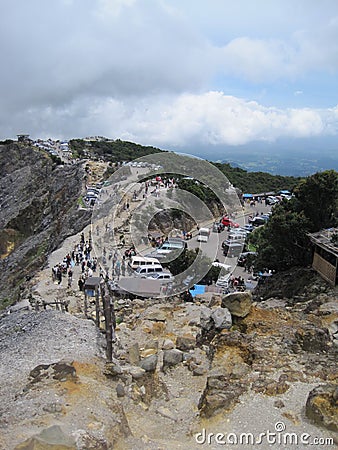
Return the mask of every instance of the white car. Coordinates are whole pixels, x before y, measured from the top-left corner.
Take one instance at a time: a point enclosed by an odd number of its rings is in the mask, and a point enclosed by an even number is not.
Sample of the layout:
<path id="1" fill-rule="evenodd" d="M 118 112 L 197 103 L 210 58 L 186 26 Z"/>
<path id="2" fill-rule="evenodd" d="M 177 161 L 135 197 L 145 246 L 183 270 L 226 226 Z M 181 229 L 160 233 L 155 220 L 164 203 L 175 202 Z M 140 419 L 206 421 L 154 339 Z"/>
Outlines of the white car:
<path id="1" fill-rule="evenodd" d="M 155 273 L 147 277 L 149 279 L 153 279 L 170 282 L 171 281 L 173 281 L 173 277 L 170 273 L 166 272 L 158 272 L 160 273 Z"/>
<path id="2" fill-rule="evenodd" d="M 230 265 L 225 264 L 217 261 L 216 261 L 212 263 L 212 266 L 219 267 L 223 269 L 227 272 L 229 272 L 232 268 L 232 266 Z"/>

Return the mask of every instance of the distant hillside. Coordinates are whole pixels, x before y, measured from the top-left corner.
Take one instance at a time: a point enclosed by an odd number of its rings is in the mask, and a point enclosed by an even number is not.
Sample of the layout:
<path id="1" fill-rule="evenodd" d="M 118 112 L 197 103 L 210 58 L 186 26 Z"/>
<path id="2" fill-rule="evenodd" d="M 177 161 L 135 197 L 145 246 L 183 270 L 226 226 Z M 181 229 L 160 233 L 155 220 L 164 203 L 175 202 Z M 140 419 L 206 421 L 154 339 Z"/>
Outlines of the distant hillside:
<path id="1" fill-rule="evenodd" d="M 114 163 L 124 161 L 129 161 L 151 154 L 160 152 L 163 150 L 150 146 L 144 146 L 131 142 L 118 140 L 110 141 L 89 141 L 81 139 L 74 139 L 69 141 L 69 145 L 75 157 L 83 158 L 88 157 L 93 158 L 101 158 Z"/>
<path id="2" fill-rule="evenodd" d="M 290 176 L 274 175 L 263 172 L 249 172 L 243 169 L 237 167 L 233 167 L 227 163 L 214 163 L 228 178 L 235 187 L 239 188 L 242 192 L 253 193 L 261 193 L 286 189 L 292 190 L 297 185 L 300 180 L 300 178 Z"/>
<path id="3" fill-rule="evenodd" d="M 113 163 L 124 161 L 129 161 L 147 155 L 155 153 L 162 152 L 163 150 L 150 146 L 144 146 L 131 142 L 118 140 L 112 141 L 89 141 L 81 139 L 72 139 L 69 144 L 74 156 L 82 158 L 86 157 L 103 159 Z M 227 163 L 213 163 L 217 167 L 225 174 L 232 184 L 243 192 L 254 193 L 277 191 L 283 189 L 291 189 L 299 182 L 299 178 L 287 176 L 273 175 L 262 172 L 248 172 L 245 170 L 237 167 L 233 167 Z"/>

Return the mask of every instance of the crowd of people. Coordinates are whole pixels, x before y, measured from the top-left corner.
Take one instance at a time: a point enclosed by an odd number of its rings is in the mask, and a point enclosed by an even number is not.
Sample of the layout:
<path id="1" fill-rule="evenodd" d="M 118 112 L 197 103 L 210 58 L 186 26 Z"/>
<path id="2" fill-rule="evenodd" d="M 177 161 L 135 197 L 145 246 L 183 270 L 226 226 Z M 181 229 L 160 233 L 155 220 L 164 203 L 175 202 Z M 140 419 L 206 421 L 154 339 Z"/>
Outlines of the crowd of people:
<path id="1" fill-rule="evenodd" d="M 71 288 L 73 283 L 74 273 L 74 268 L 77 266 L 80 272 L 78 283 L 79 290 L 82 291 L 87 278 L 93 276 L 97 269 L 97 258 L 91 255 L 92 250 L 91 239 L 86 240 L 83 231 L 80 237 L 80 242 L 74 246 L 73 250 L 65 255 L 62 261 L 54 266 L 52 269 L 52 279 L 54 283 L 61 285 L 63 279 L 67 279 L 67 287 Z"/>
<path id="2" fill-rule="evenodd" d="M 229 280 L 229 287 L 236 290 L 245 290 L 246 286 L 244 278 L 240 276 L 236 277 L 235 277 L 232 275 Z"/>

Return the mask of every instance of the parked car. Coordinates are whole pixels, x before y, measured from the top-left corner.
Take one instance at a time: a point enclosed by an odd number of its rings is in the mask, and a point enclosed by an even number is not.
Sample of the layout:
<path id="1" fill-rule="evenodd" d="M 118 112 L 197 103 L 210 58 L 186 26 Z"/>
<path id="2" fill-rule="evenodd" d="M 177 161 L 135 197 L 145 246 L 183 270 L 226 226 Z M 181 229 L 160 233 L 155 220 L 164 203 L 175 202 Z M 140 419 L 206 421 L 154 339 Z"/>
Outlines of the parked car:
<path id="1" fill-rule="evenodd" d="M 222 224 L 226 227 L 230 226 L 231 227 L 238 228 L 240 225 L 237 223 L 233 221 L 229 218 L 225 216 L 224 216 L 221 221 Z"/>
<path id="2" fill-rule="evenodd" d="M 273 196 L 268 196 L 266 199 L 266 204 L 269 205 L 274 205 L 279 202 L 277 198 Z"/>
<path id="3" fill-rule="evenodd" d="M 153 257 L 133 256 L 128 264 L 134 270 L 138 269 L 138 267 L 141 267 L 155 265 L 160 265 L 160 263 L 158 259 Z"/>
<path id="4" fill-rule="evenodd" d="M 210 234 L 210 229 L 208 228 L 200 228 L 198 233 L 197 240 L 199 242 L 208 242 L 208 241 Z"/>
<path id="5" fill-rule="evenodd" d="M 163 272 L 163 267 L 159 264 L 157 265 L 140 266 L 135 270 L 134 274 L 139 277 L 144 278 L 152 274 L 159 273 Z"/>
<path id="6" fill-rule="evenodd" d="M 183 241 L 182 240 L 178 241 L 170 241 L 166 240 L 157 250 L 157 254 L 167 254 L 173 251 L 174 250 L 181 250 L 181 251 L 186 248 L 186 243 Z"/>
<path id="7" fill-rule="evenodd" d="M 224 241 L 222 244 L 223 250 L 223 254 L 229 257 L 234 257 L 238 256 L 242 253 L 243 247 L 243 243 L 237 242 Z"/>
<path id="8" fill-rule="evenodd" d="M 157 272 L 159 273 L 154 273 L 148 276 L 147 278 L 152 279 L 154 279 L 168 282 L 173 281 L 173 275 L 168 272 Z"/>
<path id="9" fill-rule="evenodd" d="M 247 224 L 242 228 L 244 229 L 250 233 L 254 230 L 254 226 L 251 224 Z"/>
<path id="10" fill-rule="evenodd" d="M 250 222 L 254 227 L 264 225 L 267 221 L 267 219 L 263 217 L 258 216 L 251 219 L 251 222 Z"/>

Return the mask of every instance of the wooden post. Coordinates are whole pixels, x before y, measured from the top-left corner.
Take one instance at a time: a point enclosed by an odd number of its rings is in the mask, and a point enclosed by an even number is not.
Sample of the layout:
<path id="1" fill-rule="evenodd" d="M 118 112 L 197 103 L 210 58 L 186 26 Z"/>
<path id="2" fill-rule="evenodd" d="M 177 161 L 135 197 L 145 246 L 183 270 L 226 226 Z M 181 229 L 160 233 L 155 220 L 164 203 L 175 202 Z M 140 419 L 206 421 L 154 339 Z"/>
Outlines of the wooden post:
<path id="1" fill-rule="evenodd" d="M 100 313 L 99 296 L 99 289 L 97 285 L 95 288 L 95 297 L 96 315 L 96 324 L 99 329 L 100 326 Z"/>
<path id="2" fill-rule="evenodd" d="M 106 290 L 104 283 L 101 283 L 101 290 L 102 300 L 104 307 L 105 324 L 106 338 L 106 345 L 107 343 L 106 351 L 106 356 L 108 361 L 111 362 L 112 360 L 112 343 L 114 335 L 114 331 L 113 327 L 115 314 L 114 316 L 114 309 L 111 302 L 111 297 L 108 289 Z"/>
<path id="3" fill-rule="evenodd" d="M 88 316 L 88 306 L 87 293 L 85 288 L 84 290 L 84 310 L 85 318 L 89 317 Z"/>

